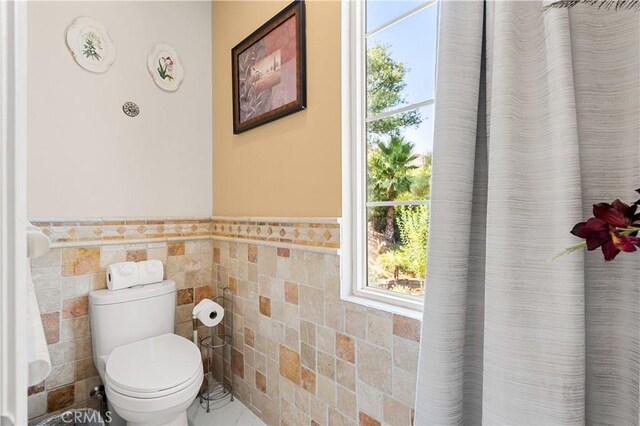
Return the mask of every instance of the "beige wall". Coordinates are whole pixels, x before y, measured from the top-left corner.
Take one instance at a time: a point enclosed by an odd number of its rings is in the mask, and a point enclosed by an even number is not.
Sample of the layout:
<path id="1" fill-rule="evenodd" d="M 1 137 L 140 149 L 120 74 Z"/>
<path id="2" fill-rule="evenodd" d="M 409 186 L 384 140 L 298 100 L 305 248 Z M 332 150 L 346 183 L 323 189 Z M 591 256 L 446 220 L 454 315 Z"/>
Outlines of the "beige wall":
<path id="1" fill-rule="evenodd" d="M 211 3 L 198 1 L 99 2 L 93 1 L 53 2 L 28 2 L 28 214 L 32 217 L 116 217 L 210 215 L 212 207 L 211 168 Z M 105 25 L 117 49 L 117 60 L 105 74 L 93 74 L 77 65 L 68 51 L 65 42 L 65 29 L 77 16 L 91 16 Z M 163 92 L 153 83 L 146 66 L 147 55 L 153 46 L 161 41 L 175 47 L 185 67 L 185 79 L 179 90 L 172 93 Z M 126 117 L 121 109 L 124 101 L 134 101 L 140 106 L 140 115 L 135 118 Z"/>
<path id="2" fill-rule="evenodd" d="M 213 1 L 213 9 L 213 135 L 213 209 L 215 215 L 250 216 L 341 216 L 341 159 L 340 16 L 340 1 L 306 1 L 307 71 L 308 109 L 238 135 L 232 133 L 231 49 L 238 43 L 287 5 L 290 1 Z"/>

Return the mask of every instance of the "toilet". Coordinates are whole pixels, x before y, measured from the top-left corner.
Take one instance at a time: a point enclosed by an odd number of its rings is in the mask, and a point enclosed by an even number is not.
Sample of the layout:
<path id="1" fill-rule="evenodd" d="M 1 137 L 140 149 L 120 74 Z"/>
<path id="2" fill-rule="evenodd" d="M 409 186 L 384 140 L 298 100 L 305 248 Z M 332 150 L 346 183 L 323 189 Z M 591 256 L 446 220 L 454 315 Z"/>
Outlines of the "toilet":
<path id="1" fill-rule="evenodd" d="M 174 281 L 166 280 L 158 283 L 114 291 L 102 290 L 91 292 L 89 297 L 94 363 L 105 386 L 109 408 L 130 425 L 187 425 L 187 409 L 195 399 L 203 381 L 203 367 L 199 349 L 193 342 L 180 336 L 173 334 L 176 302 L 176 287 Z"/>

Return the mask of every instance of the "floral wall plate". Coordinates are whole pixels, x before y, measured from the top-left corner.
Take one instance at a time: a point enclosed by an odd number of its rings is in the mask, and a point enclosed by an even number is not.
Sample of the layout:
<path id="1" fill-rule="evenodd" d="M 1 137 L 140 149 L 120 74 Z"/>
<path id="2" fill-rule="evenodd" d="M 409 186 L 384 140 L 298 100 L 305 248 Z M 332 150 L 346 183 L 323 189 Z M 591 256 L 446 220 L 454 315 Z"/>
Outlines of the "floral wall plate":
<path id="1" fill-rule="evenodd" d="M 166 91 L 174 91 L 178 89 L 184 78 L 184 70 L 176 52 L 172 47 L 165 44 L 157 44 L 152 50 L 149 55 L 147 61 L 148 70 L 157 86 Z"/>
<path id="2" fill-rule="evenodd" d="M 108 70 L 115 60 L 116 56 L 116 49 L 107 32 L 105 27 L 97 21 L 88 17 L 79 17 L 67 28 L 66 41 L 69 50 L 76 61 L 79 65 L 89 71 L 96 73 L 103 73 Z"/>

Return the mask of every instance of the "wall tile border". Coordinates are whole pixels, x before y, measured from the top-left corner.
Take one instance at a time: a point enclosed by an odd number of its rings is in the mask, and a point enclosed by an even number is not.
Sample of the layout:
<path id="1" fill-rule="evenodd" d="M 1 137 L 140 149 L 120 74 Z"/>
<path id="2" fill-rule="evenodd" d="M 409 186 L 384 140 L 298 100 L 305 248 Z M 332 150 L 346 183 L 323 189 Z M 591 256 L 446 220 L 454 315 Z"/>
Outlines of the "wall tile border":
<path id="1" fill-rule="evenodd" d="M 246 243 L 250 242 L 265 245 L 279 247 L 305 249 L 312 251 L 328 253 L 336 253 L 340 246 L 340 218 L 310 218 L 274 217 L 227 217 L 213 216 L 212 221 L 212 238 Z"/>
<path id="2" fill-rule="evenodd" d="M 120 244 L 130 244 L 208 239 L 249 243 L 286 248 L 295 248 L 324 253 L 337 253 L 340 246 L 340 217 L 310 217 L 304 218 L 282 217 L 238 217 L 214 216 L 209 217 L 99 218 L 30 218 L 31 222 L 40 228 L 51 239 L 52 247 L 57 248 Z"/>
<path id="3" fill-rule="evenodd" d="M 211 234 L 211 217 L 181 217 L 179 218 L 32 218 L 31 222 L 42 230 L 50 239 L 54 247 L 115 244 L 156 241 L 166 241 L 174 239 L 184 240 L 186 238 L 209 238 Z"/>

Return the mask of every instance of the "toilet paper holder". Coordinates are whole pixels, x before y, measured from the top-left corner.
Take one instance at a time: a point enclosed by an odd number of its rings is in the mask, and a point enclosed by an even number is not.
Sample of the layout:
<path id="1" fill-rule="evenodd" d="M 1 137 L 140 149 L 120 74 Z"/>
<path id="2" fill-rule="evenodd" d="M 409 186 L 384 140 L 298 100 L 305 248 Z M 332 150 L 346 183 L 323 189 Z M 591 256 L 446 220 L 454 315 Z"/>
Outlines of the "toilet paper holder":
<path id="1" fill-rule="evenodd" d="M 224 314 L 221 322 L 213 327 L 199 326 L 199 321 L 193 317 L 194 336 L 198 336 L 198 330 L 205 329 L 199 334 L 204 335 L 198 339 L 201 351 L 205 356 L 203 360 L 205 375 L 199 395 L 199 401 L 201 405 L 209 413 L 211 408 L 220 408 L 228 403 L 234 401 L 233 390 L 233 373 L 231 363 L 231 348 L 233 344 L 234 329 L 233 324 L 233 314 L 234 302 L 233 293 L 229 287 L 224 287 L 222 295 L 211 299 L 223 308 Z"/>

